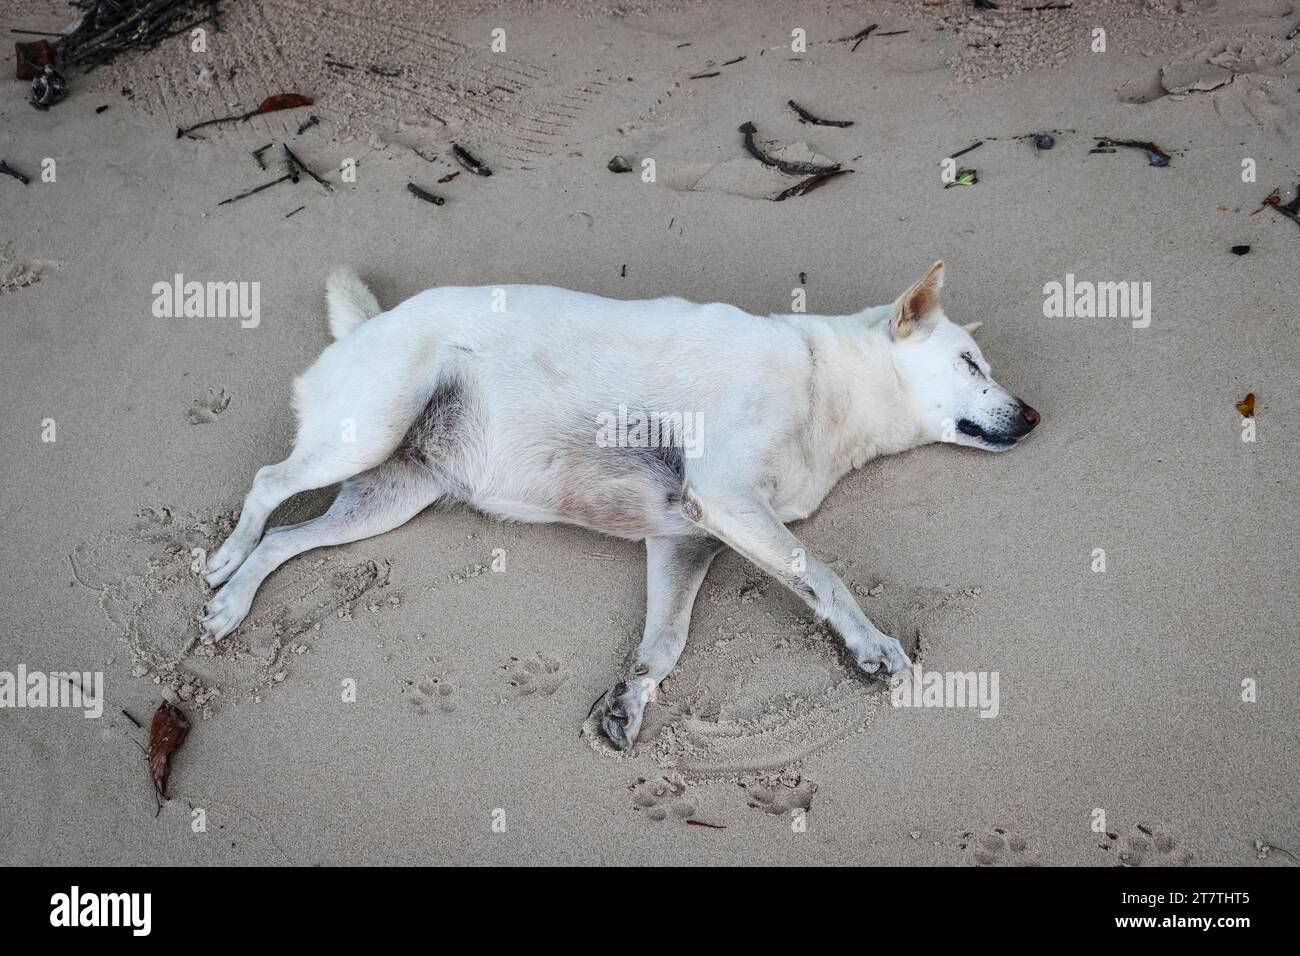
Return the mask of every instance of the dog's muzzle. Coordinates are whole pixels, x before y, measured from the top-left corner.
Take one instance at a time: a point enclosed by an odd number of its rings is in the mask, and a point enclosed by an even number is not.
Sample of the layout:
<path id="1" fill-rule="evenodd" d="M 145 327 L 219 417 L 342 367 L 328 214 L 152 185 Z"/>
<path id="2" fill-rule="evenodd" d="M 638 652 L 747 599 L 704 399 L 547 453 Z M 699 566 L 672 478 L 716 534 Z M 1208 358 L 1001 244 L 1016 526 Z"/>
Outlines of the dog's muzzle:
<path id="1" fill-rule="evenodd" d="M 980 439 L 995 445 L 1010 445 L 1027 435 L 1041 421 L 1041 416 L 1036 410 L 1020 399 L 1016 399 L 1020 408 L 1005 417 L 1002 423 L 1004 427 L 995 430 L 983 427 L 973 421 L 964 418 L 958 421 L 957 428 L 963 434 Z"/>

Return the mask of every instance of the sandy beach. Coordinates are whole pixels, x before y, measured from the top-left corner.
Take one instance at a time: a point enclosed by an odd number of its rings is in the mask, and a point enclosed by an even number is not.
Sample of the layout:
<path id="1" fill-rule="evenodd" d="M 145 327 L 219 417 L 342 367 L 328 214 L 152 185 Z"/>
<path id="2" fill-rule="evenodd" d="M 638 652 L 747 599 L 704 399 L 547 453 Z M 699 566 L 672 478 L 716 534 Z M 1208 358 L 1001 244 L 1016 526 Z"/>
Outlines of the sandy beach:
<path id="1" fill-rule="evenodd" d="M 1300 694 L 1296 274 L 1300 221 L 1284 215 L 1300 177 L 1300 3 L 1078 0 L 1066 9 L 978 11 L 967 2 L 669 3 L 229 0 L 197 53 L 188 33 L 69 79 L 68 98 L 41 112 L 15 74 L 12 28 L 61 31 L 79 14 L 58 0 L 0 0 L 0 158 L 31 181 L 0 177 L 1 671 L 103 673 L 102 717 L 67 708 L 0 706 L 0 864 L 784 864 L 1293 866 L 1300 851 Z M 940 258 L 946 262 L 945 308 L 956 322 L 983 321 L 979 341 L 998 377 L 1043 413 L 1036 433 L 1006 456 L 937 445 L 874 461 L 844 479 L 798 534 L 845 580 L 867 614 L 930 671 L 997 675 L 996 715 L 971 707 L 900 707 L 862 675 L 800 601 L 733 552 L 717 558 L 696 603 L 689 643 L 631 751 L 614 752 L 586 719 L 640 640 L 646 598 L 644 546 L 561 525 L 506 524 L 462 508 L 435 508 L 382 537 L 297 556 L 268 579 L 241 629 L 215 646 L 199 645 L 196 615 L 209 594 L 193 564 L 229 534 L 254 472 L 292 449 L 291 384 L 329 342 L 322 288 L 331 266 L 352 264 L 388 308 L 431 286 L 539 283 L 632 300 L 670 295 L 783 314 L 800 288 L 812 313 L 844 314 L 894 300 Z M 159 316 L 155 286 L 180 281 L 258 283 L 256 316 Z M 168 700 L 192 721 L 160 808 L 145 763 L 150 715 Z M 1051 315 L 1047 285 L 1134 282 L 1133 315 Z M 739 126 L 781 157 L 852 168 L 801 196 L 770 201 L 799 181 L 749 156 Z M 313 104 L 177 136 L 177 128 L 248 110 L 279 93 L 305 93 Z M 316 173 L 222 204 L 283 174 L 282 143 Z M 318 515 L 333 488 L 289 501 L 271 524 Z M 944 159 L 978 142 L 953 162 L 978 180 L 946 189 Z M 477 177 L 451 154 L 456 143 L 492 168 Z M 802 124 L 788 101 L 851 127 Z M 420 202 L 408 182 L 446 200 Z"/>

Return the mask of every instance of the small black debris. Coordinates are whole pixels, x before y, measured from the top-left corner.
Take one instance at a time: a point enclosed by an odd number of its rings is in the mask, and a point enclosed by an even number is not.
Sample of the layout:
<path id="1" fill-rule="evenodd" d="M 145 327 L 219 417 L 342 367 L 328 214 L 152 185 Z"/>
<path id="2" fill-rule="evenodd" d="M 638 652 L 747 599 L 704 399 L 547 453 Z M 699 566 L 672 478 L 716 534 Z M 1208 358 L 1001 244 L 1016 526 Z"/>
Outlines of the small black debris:
<path id="1" fill-rule="evenodd" d="M 11 177 L 19 181 L 25 186 L 30 183 L 29 177 L 10 166 L 4 161 L 0 159 L 0 174 Z"/>
<path id="2" fill-rule="evenodd" d="M 1053 136 L 1048 133 L 1040 133 L 1035 136 L 1034 144 L 1037 149 L 1044 150 L 1051 150 L 1055 145 L 1055 141 Z"/>
<path id="3" fill-rule="evenodd" d="M 408 183 L 406 189 L 413 195 L 420 199 L 438 206 L 445 204 L 445 199 L 428 192 L 413 183 Z"/>
<path id="4" fill-rule="evenodd" d="M 478 176 L 487 177 L 492 175 L 492 171 L 486 164 L 462 147 L 452 143 L 452 154 L 459 164 L 470 172 Z"/>
<path id="5" fill-rule="evenodd" d="M 1296 193 L 1292 200 L 1284 205 L 1280 204 L 1275 207 L 1276 210 L 1293 217 L 1300 215 L 1300 184 L 1296 189 Z"/>
<path id="6" fill-rule="evenodd" d="M 280 177 L 267 183 L 263 184 L 245 192 L 229 198 L 218 203 L 218 205 L 227 205 L 259 193 L 276 185 L 293 179 L 292 174 L 286 173 Z"/>
<path id="7" fill-rule="evenodd" d="M 1230 250 L 1234 255 L 1243 256 L 1251 251 L 1251 245 L 1234 245 Z"/>
<path id="8" fill-rule="evenodd" d="M 620 155 L 616 155 L 608 162 L 607 167 L 611 172 L 618 173 L 628 173 L 634 171 L 631 163 L 624 157 Z"/>
<path id="9" fill-rule="evenodd" d="M 45 110 L 63 100 L 67 94 L 67 84 L 65 78 L 50 65 L 46 65 L 42 73 L 32 81 L 29 99 L 31 105 L 40 110 Z"/>
<path id="10" fill-rule="evenodd" d="M 834 42 L 845 42 L 854 41 L 851 52 L 855 52 L 862 43 L 874 32 L 878 29 L 878 24 L 873 23 L 862 30 L 852 35 L 841 38 Z"/>
<path id="11" fill-rule="evenodd" d="M 1113 151 L 1113 147 L 1126 147 L 1141 150 L 1146 154 L 1150 166 L 1159 167 L 1168 167 L 1171 160 L 1170 154 L 1152 142 L 1123 139 L 1114 139 L 1103 137 L 1096 137 L 1096 146 L 1089 152 Z"/>

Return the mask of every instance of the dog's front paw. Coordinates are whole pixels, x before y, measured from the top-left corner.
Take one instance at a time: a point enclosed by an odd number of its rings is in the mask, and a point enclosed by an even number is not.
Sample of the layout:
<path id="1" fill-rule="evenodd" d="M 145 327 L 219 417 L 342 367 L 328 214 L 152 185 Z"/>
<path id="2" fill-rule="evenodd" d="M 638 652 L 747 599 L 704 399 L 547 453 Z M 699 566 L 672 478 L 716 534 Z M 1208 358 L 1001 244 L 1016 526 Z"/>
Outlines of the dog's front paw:
<path id="1" fill-rule="evenodd" d="M 218 587 L 235 573 L 251 551 L 251 547 L 243 546 L 233 535 L 206 561 L 204 579 L 209 587 Z"/>
<path id="2" fill-rule="evenodd" d="M 601 727 L 607 738 L 620 750 L 626 750 L 634 743 L 640 730 L 646 704 L 651 698 L 654 684 L 646 678 L 630 678 L 618 682 L 606 695 L 604 701 L 604 713 L 601 720 Z"/>
<path id="3" fill-rule="evenodd" d="M 881 632 L 877 632 L 861 644 L 855 655 L 858 665 L 867 673 L 891 681 L 907 674 L 911 670 L 912 662 L 899 641 Z"/>
<path id="4" fill-rule="evenodd" d="M 204 607 L 200 623 L 201 629 L 201 642 L 212 643 L 220 640 L 235 630 L 250 610 L 252 597 L 232 582 L 211 598 Z"/>

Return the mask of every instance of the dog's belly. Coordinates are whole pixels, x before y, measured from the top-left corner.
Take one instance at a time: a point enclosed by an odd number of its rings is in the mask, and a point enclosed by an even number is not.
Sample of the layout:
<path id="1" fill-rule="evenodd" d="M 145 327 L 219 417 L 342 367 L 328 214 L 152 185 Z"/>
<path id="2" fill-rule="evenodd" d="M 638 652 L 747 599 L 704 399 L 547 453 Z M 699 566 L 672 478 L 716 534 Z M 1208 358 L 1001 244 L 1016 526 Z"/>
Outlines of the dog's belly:
<path id="1" fill-rule="evenodd" d="M 444 496 L 509 521 L 571 523 L 612 535 L 637 540 L 650 536 L 691 533 L 692 527 L 679 510 L 685 481 L 683 449 L 676 447 L 630 447 L 624 444 L 603 444 L 595 439 L 593 419 L 584 415 L 561 421 L 546 415 L 557 407 L 543 392 L 532 414 L 522 407 L 505 412 L 486 401 L 483 389 L 468 376 L 448 375 L 441 381 L 395 451 L 394 458 L 429 470 L 444 488 Z"/>
<path id="2" fill-rule="evenodd" d="M 680 456 L 672 449 L 602 448 L 555 441 L 545 443 L 533 454 L 524 456 L 509 469 L 485 468 L 485 480 L 472 490 L 467 500 L 471 506 L 505 519 L 530 522 L 565 522 L 611 535 L 636 540 L 652 536 L 691 533 L 694 528 L 681 513 L 681 497 L 684 485 Z"/>

